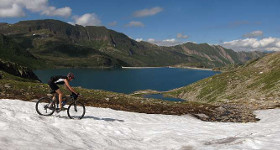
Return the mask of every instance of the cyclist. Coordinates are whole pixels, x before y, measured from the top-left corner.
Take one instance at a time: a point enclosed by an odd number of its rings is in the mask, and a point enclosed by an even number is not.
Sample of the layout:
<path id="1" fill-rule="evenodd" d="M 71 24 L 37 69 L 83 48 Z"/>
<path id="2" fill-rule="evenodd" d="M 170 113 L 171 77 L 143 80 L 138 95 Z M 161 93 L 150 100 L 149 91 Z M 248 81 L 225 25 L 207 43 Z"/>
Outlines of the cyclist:
<path id="1" fill-rule="evenodd" d="M 66 88 L 71 92 L 73 92 L 71 93 L 76 95 L 74 96 L 80 95 L 69 85 L 69 81 L 71 81 L 75 78 L 73 73 L 68 73 L 67 76 L 58 75 L 56 76 L 52 76 L 48 82 L 48 84 L 52 91 L 52 93 L 57 93 L 59 97 L 59 108 L 58 112 L 62 111 L 60 110 L 65 110 L 67 109 L 62 106 L 62 98 L 63 94 L 61 90 L 59 88 L 57 84 L 65 84 Z M 54 96 L 53 99 L 55 98 Z"/>

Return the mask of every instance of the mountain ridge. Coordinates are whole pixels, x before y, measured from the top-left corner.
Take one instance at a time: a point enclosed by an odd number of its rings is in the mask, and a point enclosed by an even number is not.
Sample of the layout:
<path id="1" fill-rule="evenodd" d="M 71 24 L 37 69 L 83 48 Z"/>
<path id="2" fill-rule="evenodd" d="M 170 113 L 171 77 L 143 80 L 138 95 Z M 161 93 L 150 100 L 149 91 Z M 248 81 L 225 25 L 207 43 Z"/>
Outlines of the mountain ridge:
<path id="1" fill-rule="evenodd" d="M 204 44 L 187 43 L 169 47 L 159 46 L 146 42 L 138 42 L 130 38 L 126 35 L 107 28 L 102 26 L 90 26 L 72 25 L 58 20 L 49 19 L 45 20 L 39 20 L 23 21 L 13 24 L 0 24 L 0 33 L 14 39 L 28 51 L 37 58 L 39 58 L 55 67 L 57 66 L 68 67 L 109 67 L 132 66 L 169 66 L 178 65 L 205 68 L 212 68 L 224 66 L 230 64 L 241 64 L 252 58 L 261 57 L 263 54 L 259 52 L 255 52 L 255 54 L 247 53 L 243 53 L 242 55 L 238 52 L 218 46 L 213 46 L 203 43 Z M 68 64 L 72 61 L 72 65 Z"/>

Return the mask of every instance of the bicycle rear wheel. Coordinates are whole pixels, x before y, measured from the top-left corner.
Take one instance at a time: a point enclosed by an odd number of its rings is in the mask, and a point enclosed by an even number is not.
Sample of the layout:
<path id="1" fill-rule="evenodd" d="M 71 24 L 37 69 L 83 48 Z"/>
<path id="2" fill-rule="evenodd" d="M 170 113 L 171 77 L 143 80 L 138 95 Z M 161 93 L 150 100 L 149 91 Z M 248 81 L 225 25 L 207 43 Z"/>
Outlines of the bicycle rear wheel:
<path id="1" fill-rule="evenodd" d="M 84 104 L 78 101 L 74 101 L 76 102 L 71 103 L 68 108 L 67 111 L 68 117 L 72 119 L 82 119 L 84 117 L 85 113 L 85 108 Z"/>
<path id="2" fill-rule="evenodd" d="M 40 98 L 36 104 L 36 110 L 39 115 L 48 116 L 52 115 L 54 113 L 55 109 L 55 104 L 53 103 L 51 107 L 50 105 L 52 101 L 53 100 L 47 97 L 42 97 L 44 98 Z"/>

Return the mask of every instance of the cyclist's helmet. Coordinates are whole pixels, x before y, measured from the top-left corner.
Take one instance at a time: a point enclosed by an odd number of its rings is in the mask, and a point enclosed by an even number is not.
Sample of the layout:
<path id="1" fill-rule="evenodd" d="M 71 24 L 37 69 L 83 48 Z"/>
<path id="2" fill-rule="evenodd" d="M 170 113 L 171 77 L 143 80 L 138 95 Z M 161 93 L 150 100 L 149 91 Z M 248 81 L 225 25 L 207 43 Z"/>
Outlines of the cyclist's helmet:
<path id="1" fill-rule="evenodd" d="M 67 76 L 68 77 L 72 79 L 76 79 L 75 78 L 73 73 L 68 73 Z"/>

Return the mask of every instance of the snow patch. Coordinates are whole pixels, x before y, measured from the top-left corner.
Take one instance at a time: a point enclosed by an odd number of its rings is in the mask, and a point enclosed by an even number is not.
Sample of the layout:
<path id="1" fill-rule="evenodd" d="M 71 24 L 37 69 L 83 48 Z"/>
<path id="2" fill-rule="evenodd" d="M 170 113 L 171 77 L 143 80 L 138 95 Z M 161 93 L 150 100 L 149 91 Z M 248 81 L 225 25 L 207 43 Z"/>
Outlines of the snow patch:
<path id="1" fill-rule="evenodd" d="M 38 115 L 35 110 L 35 103 L 17 100 L 10 100 L 2 99 L 0 102 L 0 142 L 1 148 L 10 149 L 92 149 L 100 150 L 101 149 L 111 149 L 115 150 L 120 149 L 188 149 L 203 149 L 207 150 L 212 149 L 276 149 L 280 148 L 280 130 L 279 126 L 280 122 L 280 109 L 256 111 L 257 117 L 261 119 L 258 123 L 230 123 L 204 122 L 188 115 L 179 116 L 152 114 L 148 114 L 120 111 L 104 108 L 86 107 L 86 111 L 85 118 L 81 120 L 72 120 L 68 118 L 66 112 L 55 113 L 53 116 L 46 117 Z"/>

